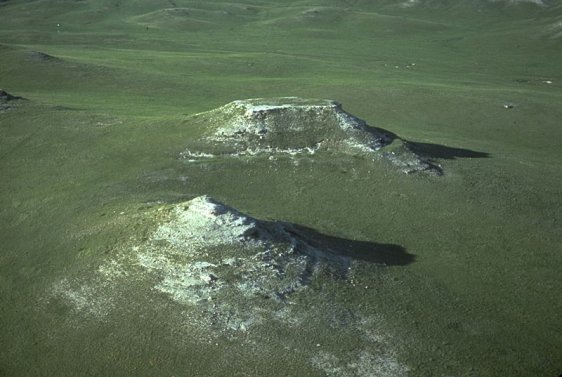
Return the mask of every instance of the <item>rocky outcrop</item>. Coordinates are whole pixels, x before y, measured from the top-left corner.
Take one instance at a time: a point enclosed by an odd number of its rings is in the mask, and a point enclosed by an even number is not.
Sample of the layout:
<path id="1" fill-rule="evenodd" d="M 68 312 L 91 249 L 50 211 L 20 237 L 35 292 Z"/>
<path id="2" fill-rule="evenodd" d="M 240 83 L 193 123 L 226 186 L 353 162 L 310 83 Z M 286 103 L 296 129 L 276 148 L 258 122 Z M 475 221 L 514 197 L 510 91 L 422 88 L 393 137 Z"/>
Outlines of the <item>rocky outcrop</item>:
<path id="1" fill-rule="evenodd" d="M 331 100 L 305 99 L 293 97 L 239 100 L 205 113 L 196 115 L 194 121 L 202 123 L 208 131 L 206 135 L 184 151 L 180 157 L 189 161 L 198 161 L 215 157 L 233 157 L 266 156 L 272 159 L 282 155 L 313 155 L 318 152 L 325 152 L 343 155 L 352 155 L 385 159 L 406 173 L 419 172 L 439 174 L 440 169 L 417 155 L 408 148 L 408 144 L 389 131 L 369 126 L 366 122 L 344 111 L 341 104 Z"/>
<path id="2" fill-rule="evenodd" d="M 169 208 L 165 220 L 151 237 L 149 244 L 138 252 L 139 265 L 160 275 L 161 281 L 157 288 L 179 302 L 196 304 L 226 297 L 254 298 L 259 297 L 283 301 L 289 295 L 306 287 L 320 270 L 344 279 L 351 264 L 351 257 L 337 254 L 329 250 L 321 250 L 312 246 L 299 230 L 289 224 L 257 220 L 217 201 L 205 195 Z"/>
<path id="3" fill-rule="evenodd" d="M 291 344 L 292 351 L 302 356 L 303 361 L 327 375 L 359 375 L 395 376 L 407 373 L 407 366 L 399 363 L 395 355 L 395 343 L 383 319 L 373 309 L 363 310 L 363 304 L 350 304 L 344 297 L 351 294 L 360 300 L 381 281 L 363 273 L 390 265 L 412 263 L 414 257 L 399 246 L 343 239 L 326 235 L 296 224 L 254 218 L 207 196 L 202 196 L 181 203 L 151 207 L 140 214 L 130 214 L 136 220 L 111 249 L 111 257 L 89 272 L 80 268 L 49 285 L 41 305 L 45 308 L 57 308 L 66 324 L 74 329 L 90 330 L 99 323 L 114 325 L 125 318 L 135 317 L 150 318 L 151 325 L 165 320 L 166 334 L 173 334 L 172 340 L 190 348 L 230 344 L 254 353 L 264 347 L 276 353 L 280 344 Z M 342 350 L 339 343 L 349 338 L 357 347 Z M 280 333 L 285 334 L 280 342 L 270 339 Z M 315 336 L 326 331 L 320 339 Z"/>
<path id="4" fill-rule="evenodd" d="M 201 314 L 200 321 L 204 322 L 211 317 L 213 323 L 223 328 L 245 331 L 264 318 L 263 310 L 269 305 L 282 305 L 291 302 L 292 296 L 306 289 L 310 284 L 328 281 L 353 281 L 354 267 L 362 263 L 375 264 L 381 266 L 410 264 L 415 258 L 398 245 L 384 244 L 343 239 L 322 234 L 312 229 L 285 222 L 260 220 L 242 213 L 207 196 L 201 196 L 186 202 L 160 208 L 155 212 L 160 224 L 146 240 L 133 248 L 136 263 L 156 279 L 154 288 L 180 304 L 195 308 Z"/>

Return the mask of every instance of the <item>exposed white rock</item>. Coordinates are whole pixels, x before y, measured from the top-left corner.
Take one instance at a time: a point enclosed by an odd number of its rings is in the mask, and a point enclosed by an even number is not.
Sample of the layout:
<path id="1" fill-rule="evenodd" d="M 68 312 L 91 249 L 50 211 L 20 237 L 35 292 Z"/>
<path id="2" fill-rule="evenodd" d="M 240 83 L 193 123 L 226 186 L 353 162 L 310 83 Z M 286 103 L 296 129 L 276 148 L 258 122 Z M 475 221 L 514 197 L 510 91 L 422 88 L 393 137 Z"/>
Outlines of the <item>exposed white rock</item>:
<path id="1" fill-rule="evenodd" d="M 270 150 L 302 149 L 320 144 L 324 141 L 335 143 L 349 138 L 355 139 L 363 145 L 374 151 L 389 142 L 390 135 L 383 133 L 369 132 L 366 122 L 347 113 L 343 110 L 341 104 L 331 100 L 307 100 L 294 97 L 282 97 L 284 98 L 237 100 L 212 112 L 229 116 L 208 138 L 216 142 L 243 142 L 257 149 Z"/>
<path id="2" fill-rule="evenodd" d="M 379 354 L 375 355 L 366 351 L 361 351 L 355 356 L 355 360 L 346 362 L 342 362 L 336 355 L 321 351 L 311 359 L 312 365 L 321 370 L 328 376 L 341 377 L 369 376 L 386 377 L 399 377 L 408 375 L 409 369 L 406 365 L 400 363 L 393 355 L 385 354 Z"/>
<path id="3" fill-rule="evenodd" d="M 179 302 L 194 304 L 215 299 L 226 294 L 230 297 L 265 297 L 283 301 L 289 294 L 306 287 L 321 267 L 339 273 L 348 269 L 351 263 L 349 258 L 330 254 L 312 247 L 287 224 L 257 220 L 220 203 L 207 196 L 203 196 L 174 206 L 169 211 L 168 219 L 153 233 L 148 244 L 140 249 L 137 255 L 139 265 L 159 275 L 162 281 L 155 287 Z"/>
<path id="4" fill-rule="evenodd" d="M 205 125 L 206 135 L 180 154 L 180 158 L 193 162 L 215 157 L 240 157 L 263 156 L 274 158 L 280 155 L 296 156 L 303 155 L 312 155 L 318 152 L 324 152 L 378 159 L 388 157 L 381 149 L 392 145 L 396 140 L 401 145 L 400 154 L 395 153 L 387 160 L 407 172 L 421 171 L 439 174 L 440 169 L 410 151 L 406 143 L 390 132 L 369 126 L 366 122 L 344 111 L 341 104 L 333 100 L 317 99 L 304 99 L 296 97 L 283 97 L 279 98 L 238 100 L 206 113 L 197 114 L 197 121 Z"/>
<path id="5" fill-rule="evenodd" d="M 79 327 L 110 320 L 122 310 L 135 310 L 136 305 L 161 305 L 154 308 L 170 312 L 165 318 L 180 340 L 183 336 L 204 345 L 230 339 L 247 348 L 269 346 L 270 328 L 275 327 L 299 336 L 310 332 L 312 327 L 330 328 L 335 343 L 341 334 L 354 334 L 358 343 L 357 351 L 341 350 L 330 341 L 311 348 L 306 341 L 295 344 L 295 350 L 315 368 L 327 375 L 350 376 L 365 375 L 398 376 L 406 372 L 408 368 L 398 362 L 393 350 L 397 340 L 391 337 L 382 318 L 375 313 L 362 313 L 359 308 L 353 309 L 334 299 L 333 292 L 319 287 L 343 284 L 355 288 L 354 275 L 361 262 L 351 260 L 352 241 L 340 243 L 336 239 L 293 224 L 255 219 L 207 196 L 201 196 L 189 201 L 150 209 L 144 215 L 153 225 L 145 235 L 131 234 L 122 245 L 117 245 L 110 259 L 87 274 L 81 271 L 72 277 L 64 278 L 48 288 L 48 293 L 42 305 L 54 305 L 73 309 L 66 315 L 69 325 Z M 137 303 L 139 296 L 146 297 L 146 302 Z M 315 282 L 313 291 L 308 285 Z M 375 251 L 368 247 L 364 252 Z"/>
<path id="6" fill-rule="evenodd" d="M 200 245 L 211 246 L 222 244 L 228 244 L 243 241 L 246 234 L 254 231 L 257 225 L 255 220 L 239 213 L 235 210 L 217 202 L 207 196 L 202 196 L 176 206 L 172 210 L 173 221 L 160 226 L 152 238 L 156 240 L 164 240 L 174 246 L 184 246 L 195 247 Z"/>

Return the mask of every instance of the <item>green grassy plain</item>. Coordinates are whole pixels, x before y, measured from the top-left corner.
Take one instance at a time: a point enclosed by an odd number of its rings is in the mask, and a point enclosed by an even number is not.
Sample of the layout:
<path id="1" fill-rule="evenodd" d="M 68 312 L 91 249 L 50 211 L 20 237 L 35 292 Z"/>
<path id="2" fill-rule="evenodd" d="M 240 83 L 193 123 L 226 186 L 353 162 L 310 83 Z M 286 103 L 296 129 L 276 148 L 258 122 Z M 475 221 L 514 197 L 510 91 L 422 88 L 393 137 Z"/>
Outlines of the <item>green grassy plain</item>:
<path id="1" fill-rule="evenodd" d="M 71 307 L 49 301 L 49 287 L 67 277 L 86 281 L 131 235 L 150 231 L 152 224 L 142 221 L 144 211 L 155 203 L 171 203 L 207 194 L 256 217 L 294 222 L 336 237 L 400 245 L 416 257 L 413 264 L 363 269 L 356 275 L 361 290 L 327 281 L 309 288 L 317 297 L 329 296 L 341 305 L 383 318 L 399 360 L 410 368 L 409 376 L 558 376 L 562 371 L 561 229 L 562 177 L 562 40 L 561 33 L 562 6 L 551 0 L 547 6 L 481 1 L 431 1 L 405 8 L 398 1 L 254 0 L 242 3 L 186 0 L 40 1 L 9 0 L 0 2 L 0 88 L 27 99 L 0 111 L 0 375 L 13 376 L 161 376 L 327 375 L 294 351 L 321 344 L 342 355 L 351 355 L 363 345 L 351 332 L 331 332 L 322 321 L 310 321 L 310 333 L 286 332 L 272 324 L 252 346 L 228 338 L 219 346 L 199 343 L 174 326 L 183 309 L 160 297 L 130 288 L 127 296 L 105 321 L 82 320 Z M 402 174 L 385 165 L 348 157 L 305 160 L 297 165 L 289 160 L 224 161 L 190 165 L 176 159 L 189 140 L 202 134 L 189 117 L 237 99 L 282 96 L 335 99 L 370 124 L 427 146 L 446 172 L 442 178 Z"/>

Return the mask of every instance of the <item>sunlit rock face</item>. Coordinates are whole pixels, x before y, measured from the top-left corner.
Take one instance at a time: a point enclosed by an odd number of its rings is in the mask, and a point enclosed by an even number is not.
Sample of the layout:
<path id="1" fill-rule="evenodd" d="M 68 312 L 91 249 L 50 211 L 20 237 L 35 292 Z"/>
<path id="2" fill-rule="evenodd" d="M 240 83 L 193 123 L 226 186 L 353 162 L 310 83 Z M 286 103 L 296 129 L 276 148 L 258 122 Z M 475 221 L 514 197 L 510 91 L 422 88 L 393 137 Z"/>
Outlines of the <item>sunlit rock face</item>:
<path id="1" fill-rule="evenodd" d="M 400 376 L 408 374 L 408 366 L 397 361 L 394 339 L 381 315 L 363 309 L 363 305 L 350 305 L 340 297 L 339 291 L 363 298 L 366 291 L 375 288 L 378 281 L 363 275 L 393 265 L 405 265 L 413 262 L 415 257 L 400 246 L 330 236 L 298 224 L 255 218 L 208 196 L 200 196 L 187 201 L 153 207 L 138 215 L 130 233 L 112 249 L 112 255 L 94 271 L 86 274 L 81 270 L 71 276 L 66 276 L 49 287 L 42 305 L 69 308 L 64 317 L 73 328 L 82 329 L 97 323 L 115 324 L 114 319 L 137 315 L 147 306 L 158 320 L 165 320 L 178 344 L 187 339 L 187 345 L 222 345 L 226 342 L 255 350 L 263 347 L 273 334 L 286 333 L 299 340 L 328 330 L 335 341 L 333 350 L 329 343 L 311 343 L 308 338 L 294 344 L 294 349 L 309 366 L 330 375 L 357 375 Z M 340 339 L 349 339 L 361 345 L 358 352 L 340 351 Z"/>
<path id="2" fill-rule="evenodd" d="M 347 239 L 326 235 L 305 226 L 281 221 L 262 220 L 241 212 L 204 194 L 191 200 L 152 209 L 143 214 L 141 223 L 147 221 L 152 224 L 146 233 L 131 233 L 128 241 L 115 248 L 113 256 L 88 277 L 80 276 L 66 277 L 51 287 L 48 300 L 61 300 L 81 314 L 97 320 L 106 320 L 121 302 L 129 300 L 128 294 L 136 294 L 141 290 L 179 308 L 191 326 L 205 334 L 209 331 L 247 332 L 275 320 L 292 323 L 308 313 L 308 307 L 294 307 L 299 299 L 313 300 L 320 287 L 336 285 L 355 287 L 358 270 L 413 263 L 415 257 L 399 245 Z"/>
<path id="3" fill-rule="evenodd" d="M 279 98 L 281 99 L 261 100 L 263 99 L 235 101 L 225 106 L 219 110 L 230 115 L 230 119 L 222 126 L 217 129 L 212 137 L 216 140 L 230 140 L 238 144 L 245 144 L 249 147 L 273 148 L 281 150 L 320 149 L 323 145 L 327 148 L 343 147 L 345 143 L 349 149 L 357 148 L 362 151 L 374 151 L 389 143 L 392 135 L 383 132 L 368 128 L 366 122 L 344 111 L 338 102 L 327 100 L 308 100 L 296 98 Z"/>
<path id="4" fill-rule="evenodd" d="M 285 300 L 287 296 L 306 287 L 318 272 L 322 271 L 344 279 L 352 262 L 350 258 L 313 247 L 299 231 L 289 224 L 257 220 L 219 202 L 208 196 L 203 196 L 179 204 L 170 209 L 166 220 L 157 229 L 146 246 L 140 249 L 138 255 L 140 265 L 160 275 L 161 281 L 156 288 L 167 294 L 176 301 L 195 304 L 225 297 L 242 299 L 269 298 L 279 301 Z"/>
<path id="5" fill-rule="evenodd" d="M 196 115 L 195 120 L 205 125 L 206 135 L 184 151 L 180 157 L 192 162 L 215 157 L 240 157 L 265 156 L 274 159 L 280 156 L 292 156 L 313 155 L 319 152 L 333 153 L 339 156 L 358 156 L 377 159 L 382 158 L 406 173 L 421 172 L 440 175 L 440 169 L 413 153 L 405 142 L 391 132 L 370 126 L 363 120 L 343 110 L 342 105 L 335 101 L 323 99 L 306 99 L 294 97 L 238 100 L 216 109 Z"/>

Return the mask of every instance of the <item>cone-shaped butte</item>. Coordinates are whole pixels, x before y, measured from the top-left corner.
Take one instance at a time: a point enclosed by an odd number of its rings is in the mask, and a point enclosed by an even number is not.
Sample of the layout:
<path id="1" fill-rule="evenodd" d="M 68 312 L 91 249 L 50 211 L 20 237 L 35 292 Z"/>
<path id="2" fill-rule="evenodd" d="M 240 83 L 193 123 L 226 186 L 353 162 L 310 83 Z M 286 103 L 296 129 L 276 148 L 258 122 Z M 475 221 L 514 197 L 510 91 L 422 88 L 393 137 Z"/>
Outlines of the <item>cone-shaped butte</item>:
<path id="1" fill-rule="evenodd" d="M 329 270 L 339 276 L 345 276 L 351 263 L 351 258 L 314 247 L 293 232 L 289 224 L 259 220 L 246 215 L 207 196 L 202 196 L 171 207 L 167 212 L 167 220 L 163 222 L 152 236 L 148 245 L 139 251 L 139 260 L 141 265 L 160 274 L 162 279 L 157 288 L 178 301 L 195 303 L 225 296 L 234 297 L 248 297 L 257 296 L 283 300 L 286 295 L 305 287 L 319 270 Z"/>
<path id="2" fill-rule="evenodd" d="M 438 174 L 439 169 L 415 154 L 408 148 L 407 144 L 391 132 L 370 126 L 364 121 L 344 111 L 341 104 L 332 100 L 318 99 L 305 99 L 294 97 L 238 100 L 208 112 L 199 114 L 193 119 L 204 124 L 207 134 L 182 153 L 182 157 L 192 161 L 219 156 L 240 156 L 312 155 L 319 151 L 334 153 L 341 155 L 360 155 L 369 157 L 386 159 L 407 173 L 420 171 Z"/>
<path id="3" fill-rule="evenodd" d="M 160 276 L 160 283 L 155 287 L 180 302 L 195 304 L 216 300 L 226 300 L 236 307 L 234 301 L 270 298 L 276 301 L 284 301 L 286 297 L 305 288 L 317 277 L 333 277 L 339 279 L 346 279 L 354 263 L 375 263 L 381 265 L 401 265 L 411 263 L 414 258 L 400 246 L 342 239 L 322 234 L 312 229 L 286 222 L 261 220 L 242 213 L 207 196 L 201 196 L 189 201 L 177 204 L 158 212 L 159 219 L 163 216 L 162 221 L 147 243 L 137 248 L 139 264 Z"/>

